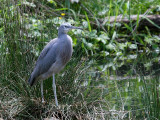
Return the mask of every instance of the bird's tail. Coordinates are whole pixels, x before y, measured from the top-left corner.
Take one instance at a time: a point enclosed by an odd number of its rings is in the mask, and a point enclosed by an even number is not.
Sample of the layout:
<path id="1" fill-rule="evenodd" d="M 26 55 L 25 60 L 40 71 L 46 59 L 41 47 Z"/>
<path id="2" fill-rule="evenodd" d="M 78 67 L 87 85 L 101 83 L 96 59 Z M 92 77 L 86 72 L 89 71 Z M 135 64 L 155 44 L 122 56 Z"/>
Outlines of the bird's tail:
<path id="1" fill-rule="evenodd" d="M 32 86 L 33 86 L 34 82 L 35 82 L 35 78 L 32 77 L 32 74 L 28 80 L 29 85 Z"/>

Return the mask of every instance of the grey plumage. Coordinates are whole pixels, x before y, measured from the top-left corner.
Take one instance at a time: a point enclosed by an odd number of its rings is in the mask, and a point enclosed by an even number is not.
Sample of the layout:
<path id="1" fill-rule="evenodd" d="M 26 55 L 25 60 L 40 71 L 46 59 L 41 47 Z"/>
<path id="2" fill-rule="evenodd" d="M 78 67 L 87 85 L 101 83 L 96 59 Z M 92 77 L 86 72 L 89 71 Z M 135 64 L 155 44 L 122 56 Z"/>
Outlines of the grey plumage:
<path id="1" fill-rule="evenodd" d="M 36 83 L 36 81 L 40 80 L 42 81 L 53 75 L 53 86 L 55 97 L 55 102 L 56 100 L 56 87 L 54 83 L 55 83 L 54 76 L 54 74 L 58 73 L 61 69 L 62 70 L 70 59 L 72 55 L 72 41 L 71 37 L 67 35 L 67 32 L 71 29 L 82 29 L 77 27 L 76 27 L 69 25 L 71 24 L 65 23 L 60 26 L 58 30 L 58 38 L 56 38 L 52 40 L 45 46 L 40 55 L 37 61 L 34 69 L 28 81 L 31 86 L 35 84 L 33 83 Z M 43 82 L 41 85 L 42 100 L 43 102 Z M 58 107 L 58 100 L 56 104 Z"/>

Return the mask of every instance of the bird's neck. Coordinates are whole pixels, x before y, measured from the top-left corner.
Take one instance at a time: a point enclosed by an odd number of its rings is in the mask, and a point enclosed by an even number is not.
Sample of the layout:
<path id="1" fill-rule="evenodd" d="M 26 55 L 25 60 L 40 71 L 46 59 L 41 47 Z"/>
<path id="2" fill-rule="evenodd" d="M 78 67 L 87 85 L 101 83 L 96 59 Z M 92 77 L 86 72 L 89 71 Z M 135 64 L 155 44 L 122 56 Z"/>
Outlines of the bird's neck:
<path id="1" fill-rule="evenodd" d="M 59 38 L 63 36 L 67 36 L 67 34 L 66 33 L 58 32 L 58 38 Z"/>
<path id="2" fill-rule="evenodd" d="M 65 34 L 62 34 L 58 35 L 58 41 L 71 43 L 72 45 L 72 39 L 69 35 Z"/>

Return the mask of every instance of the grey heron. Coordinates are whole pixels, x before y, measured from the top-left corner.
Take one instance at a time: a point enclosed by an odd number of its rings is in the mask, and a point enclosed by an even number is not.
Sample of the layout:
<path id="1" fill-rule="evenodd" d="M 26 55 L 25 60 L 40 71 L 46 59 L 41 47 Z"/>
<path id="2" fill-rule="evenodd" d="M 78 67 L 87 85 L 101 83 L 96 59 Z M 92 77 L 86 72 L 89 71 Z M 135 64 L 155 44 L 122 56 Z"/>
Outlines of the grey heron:
<path id="1" fill-rule="evenodd" d="M 41 90 L 42 102 L 44 102 L 43 87 L 43 81 L 51 76 L 53 76 L 53 83 L 52 85 L 55 98 L 55 102 L 57 107 L 58 105 L 57 95 L 56 92 L 55 75 L 57 73 L 61 71 L 65 66 L 70 59 L 72 55 L 73 48 L 72 47 L 72 38 L 68 35 L 67 34 L 68 31 L 72 29 L 80 29 L 82 28 L 72 26 L 68 23 L 61 24 L 58 30 L 58 38 L 56 38 L 50 41 L 44 48 L 40 54 L 40 55 L 37 61 L 33 71 L 30 76 L 29 80 L 28 81 L 31 86 L 33 86 L 37 81 L 41 81 Z"/>

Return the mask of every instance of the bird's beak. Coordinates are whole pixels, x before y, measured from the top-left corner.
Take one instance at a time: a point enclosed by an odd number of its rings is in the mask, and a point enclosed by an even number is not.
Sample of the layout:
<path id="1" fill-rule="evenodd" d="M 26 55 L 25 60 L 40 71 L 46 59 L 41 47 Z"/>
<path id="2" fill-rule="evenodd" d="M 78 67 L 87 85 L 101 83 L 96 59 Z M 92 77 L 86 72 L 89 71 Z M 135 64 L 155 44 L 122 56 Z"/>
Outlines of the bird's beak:
<path id="1" fill-rule="evenodd" d="M 83 30 L 83 29 L 79 27 L 71 26 L 71 29 L 79 29 Z"/>

